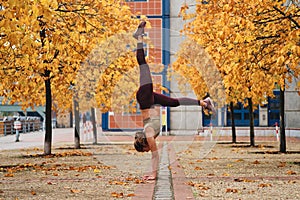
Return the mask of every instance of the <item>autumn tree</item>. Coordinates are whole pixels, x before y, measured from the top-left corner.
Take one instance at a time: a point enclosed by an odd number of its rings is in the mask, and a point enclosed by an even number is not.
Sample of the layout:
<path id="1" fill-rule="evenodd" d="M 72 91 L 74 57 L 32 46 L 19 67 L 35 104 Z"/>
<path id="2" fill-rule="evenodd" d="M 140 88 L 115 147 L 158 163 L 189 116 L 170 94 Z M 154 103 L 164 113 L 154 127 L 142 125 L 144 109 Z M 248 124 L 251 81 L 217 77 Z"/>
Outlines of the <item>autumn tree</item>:
<path id="1" fill-rule="evenodd" d="M 136 48 L 136 40 L 132 37 L 132 33 L 123 33 L 119 34 L 116 34 L 105 40 L 98 43 L 96 47 L 92 50 L 83 63 L 77 75 L 77 91 L 79 103 L 81 104 L 82 109 L 88 110 L 91 106 L 99 108 L 102 112 L 106 112 L 112 109 L 112 97 L 116 86 L 123 75 L 133 68 L 137 66 L 134 49 Z M 128 103 L 128 100 L 122 99 L 128 95 L 125 94 L 118 97 L 123 100 L 121 103 L 114 105 L 120 107 L 117 109 L 121 110 L 123 105 Z M 122 87 L 129 87 L 125 83 Z M 136 80 L 131 82 L 136 83 Z M 138 76 L 132 76 L 136 78 Z"/>
<path id="2" fill-rule="evenodd" d="M 92 118 L 94 141 L 94 143 L 97 143 L 97 133 L 95 119 L 95 108 L 99 108 L 103 112 L 107 112 L 112 110 L 114 105 L 118 107 L 118 110 L 122 110 L 122 106 L 129 103 L 129 100 L 124 98 L 128 94 L 120 94 L 116 99 L 123 100 L 116 104 L 112 104 L 112 100 L 114 91 L 120 91 L 121 88 L 127 88 L 127 92 L 129 92 L 130 84 L 123 84 L 119 87 L 116 86 L 120 79 L 120 77 L 127 73 L 128 70 L 137 66 L 137 65 L 133 51 L 134 44 L 131 49 L 127 47 L 133 44 L 134 39 L 131 33 L 124 33 L 120 34 L 116 34 L 97 44 L 95 48 L 90 53 L 82 64 L 82 65 L 78 72 L 76 79 L 76 97 L 73 103 L 78 104 L 78 110 L 74 110 L 79 113 L 79 109 L 86 111 L 90 110 Z M 75 125 L 79 127 L 79 120 L 75 120 Z M 79 137 L 79 133 L 77 133 L 77 137 Z"/>
<path id="3" fill-rule="evenodd" d="M 292 16 L 297 17 L 296 8 L 284 17 L 276 9 L 281 11 L 285 9 L 281 6 L 282 2 L 245 0 L 241 1 L 216 1 L 212 0 L 204 3 L 199 1 L 196 5 L 196 12 L 191 14 L 185 13 L 189 6 L 185 5 L 181 10 L 184 19 L 191 20 L 185 26 L 183 31 L 185 35 L 196 43 L 204 47 L 205 49 L 213 59 L 218 69 L 222 75 L 226 93 L 226 99 L 227 103 L 234 102 L 232 103 L 242 102 L 245 106 L 249 106 L 250 120 L 250 144 L 254 147 L 254 134 L 253 111 L 255 107 L 265 101 L 267 97 L 273 97 L 273 91 L 276 82 L 282 86 L 285 79 L 289 76 L 284 65 L 288 62 L 290 68 L 297 77 L 299 73 L 299 31 L 292 25 L 294 21 L 289 18 Z"/>
<path id="4" fill-rule="evenodd" d="M 273 4 L 263 10 L 259 10 L 255 24 L 261 31 L 258 37 L 261 40 L 263 40 L 265 45 L 269 45 L 266 52 L 263 48 L 262 51 L 268 55 L 273 56 L 274 47 L 278 50 L 276 65 L 277 65 L 273 72 L 278 79 L 277 83 L 280 87 L 280 152 L 285 153 L 286 151 L 285 127 L 284 100 L 284 91 L 289 86 L 285 83 L 287 82 L 291 83 L 293 77 L 297 79 L 300 73 L 299 59 L 300 53 L 300 30 L 299 32 L 300 24 L 300 5 L 299 1 L 287 0 L 284 2 L 280 2 L 283 4 Z M 300 81 L 297 82 L 298 86 L 300 85 Z"/>
<path id="5" fill-rule="evenodd" d="M 5 97 L 5 102 L 12 104 L 19 101 L 23 108 L 46 105 L 46 128 L 44 154 L 51 154 L 52 136 L 51 119 L 52 106 L 54 102 L 58 108 L 68 109 L 72 107 L 72 98 L 75 91 L 70 89 L 71 85 L 76 86 L 76 76 L 79 68 L 87 56 L 99 41 L 105 40 L 111 36 L 119 32 L 125 32 L 134 28 L 137 23 L 128 6 L 126 6 L 120 1 L 114 1 L 110 0 L 102 1 L 93 1 L 89 0 L 81 1 L 70 0 L 62 1 L 50 1 L 46 0 L 30 1 L 9 0 L 1 2 L 0 21 L 0 46 L 1 66 L 0 75 L 2 80 L 1 85 L 0 95 Z"/>
<path id="6" fill-rule="evenodd" d="M 226 97 L 222 78 L 214 62 L 202 46 L 198 44 L 191 40 L 185 40 L 181 45 L 179 50 L 176 55 L 178 56 L 177 60 L 172 64 L 172 70 L 169 76 L 177 77 L 177 79 L 180 91 L 183 93 L 185 92 L 186 88 L 190 87 L 194 92 L 198 99 L 201 99 L 209 93 L 212 98 L 217 106 L 217 107 L 221 107 L 224 105 Z M 208 115 L 210 113 L 204 113 Z"/>

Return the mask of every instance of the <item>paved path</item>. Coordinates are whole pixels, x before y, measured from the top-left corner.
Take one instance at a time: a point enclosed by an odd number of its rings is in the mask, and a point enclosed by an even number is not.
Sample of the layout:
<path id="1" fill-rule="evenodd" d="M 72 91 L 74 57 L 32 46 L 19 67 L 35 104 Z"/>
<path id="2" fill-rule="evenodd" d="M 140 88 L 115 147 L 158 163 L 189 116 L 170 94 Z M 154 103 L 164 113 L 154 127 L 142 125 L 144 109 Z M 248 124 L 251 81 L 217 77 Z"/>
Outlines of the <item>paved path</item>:
<path id="1" fill-rule="evenodd" d="M 135 191 L 135 196 L 131 199 L 156 199 L 160 200 L 162 199 L 166 200 L 179 199 L 177 200 L 186 199 L 194 199 L 191 187 L 186 184 L 188 182 L 185 174 L 183 170 L 180 166 L 176 158 L 176 153 L 171 142 L 176 141 L 190 143 L 197 140 L 207 140 L 202 147 L 199 157 L 204 158 L 213 148 L 216 143 L 216 140 L 221 140 L 230 141 L 230 137 L 217 135 L 204 137 L 191 135 L 189 136 L 168 136 L 158 137 L 160 153 L 160 159 L 158 176 L 157 180 L 146 184 L 140 184 Z M 15 136 L 11 135 L 0 137 L 0 150 L 20 149 L 37 147 L 42 148 L 44 144 L 44 132 L 40 131 L 41 132 L 33 132 L 20 135 L 20 142 L 15 142 Z M 99 130 L 98 141 L 101 144 L 110 143 L 108 144 L 132 143 L 133 139 L 133 132 L 111 133 L 103 133 Z M 74 145 L 74 136 L 72 128 L 66 128 L 64 129 L 53 129 L 53 135 L 52 144 L 57 145 Z M 83 144 L 92 142 L 92 134 L 88 135 L 81 135 L 81 140 Z M 269 140 L 274 141 L 277 137 L 272 136 L 268 137 L 257 137 L 257 140 Z M 239 140 L 249 141 L 249 137 L 240 137 Z M 298 137 L 293 139 L 299 141 Z M 201 181 L 201 176 L 197 178 Z M 206 175 L 203 179 L 207 179 Z M 225 179 L 228 177 L 222 177 Z"/>
<path id="2" fill-rule="evenodd" d="M 150 182 L 146 184 L 142 184 L 137 187 L 135 192 L 136 196 L 132 199 L 164 199 L 164 200 L 176 198 L 181 199 L 182 195 L 187 195 L 192 197 L 191 191 L 186 185 L 181 183 L 178 189 L 179 181 L 175 180 L 173 186 L 172 175 L 170 169 L 169 155 L 174 159 L 175 153 L 171 146 L 167 144 L 167 141 L 180 140 L 193 140 L 193 136 L 188 137 L 184 136 L 179 136 L 177 139 L 171 136 L 167 136 L 159 139 L 161 141 L 165 140 L 166 142 L 160 143 L 160 159 L 158 177 L 157 181 Z M 38 148 L 42 148 L 44 144 L 44 137 L 45 133 L 41 131 L 33 132 L 21 134 L 20 138 L 20 142 L 15 142 L 15 135 L 9 135 L 0 137 L 0 150 L 4 150 L 21 149 L 37 147 Z M 74 143 L 73 128 L 66 128 L 64 129 L 52 129 L 52 144 L 55 145 L 71 145 Z M 116 133 L 108 133 L 109 137 L 101 133 L 101 130 L 99 130 L 98 139 L 99 143 L 115 143 L 125 143 L 132 142 L 133 138 L 132 137 L 133 133 L 128 132 Z M 90 143 L 92 140 L 92 133 L 89 135 L 81 135 L 82 143 Z M 177 168 L 178 172 L 176 176 L 183 180 L 184 178 L 184 172 L 180 169 L 178 169 L 175 161 L 172 165 L 175 169 Z M 180 192 L 183 191 L 184 193 Z"/>
<path id="3" fill-rule="evenodd" d="M 24 133 L 20 133 L 20 142 L 15 142 L 15 135 L 0 136 L 0 150 L 19 149 L 34 147 L 44 147 L 44 140 L 45 132 L 41 131 Z M 52 129 L 52 144 L 55 145 L 66 144 L 70 144 L 70 145 L 74 144 L 74 132 L 73 128 Z M 98 132 L 98 141 L 102 143 L 108 143 L 115 142 L 119 143 L 124 141 L 124 142 L 132 140 L 132 133 L 128 132 L 123 132 L 118 134 L 116 133 L 112 136 L 103 135 L 99 127 Z M 93 137 L 91 132 L 88 134 L 81 134 L 80 138 L 82 144 L 91 143 Z"/>
<path id="4" fill-rule="evenodd" d="M 15 135 L 9 135 L 0 137 L 0 150 L 18 149 L 34 147 L 42 147 L 44 144 L 44 139 L 45 133 L 42 131 L 36 131 L 38 132 L 21 133 L 20 136 L 20 142 L 15 142 Z M 74 141 L 73 136 L 73 129 L 53 129 L 52 134 L 53 135 L 52 142 L 53 144 L 62 143 L 71 143 Z"/>
<path id="5" fill-rule="evenodd" d="M 161 154 L 160 159 L 158 174 L 158 178 L 157 179 L 155 188 L 154 193 L 154 198 L 159 200 L 162 199 L 172 199 L 174 198 L 172 182 L 171 172 L 169 168 L 170 162 L 169 160 L 168 149 L 166 142 L 164 142 L 163 145 Z"/>

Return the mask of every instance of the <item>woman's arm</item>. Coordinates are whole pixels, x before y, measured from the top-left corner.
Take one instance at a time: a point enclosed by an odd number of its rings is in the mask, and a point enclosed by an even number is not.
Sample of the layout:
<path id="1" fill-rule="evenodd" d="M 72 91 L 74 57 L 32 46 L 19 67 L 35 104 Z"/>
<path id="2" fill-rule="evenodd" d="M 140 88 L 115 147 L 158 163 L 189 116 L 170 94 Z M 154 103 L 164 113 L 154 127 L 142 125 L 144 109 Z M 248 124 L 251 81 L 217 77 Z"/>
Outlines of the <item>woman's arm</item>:
<path id="1" fill-rule="evenodd" d="M 149 146 L 149 150 L 150 150 L 152 154 L 151 163 L 151 167 L 152 167 L 150 175 L 148 175 L 144 176 L 144 179 L 149 180 L 155 180 L 157 175 L 158 165 L 159 161 L 159 157 L 158 150 L 154 136 L 154 129 L 151 127 L 147 127 L 145 131 L 146 131 L 146 135 L 148 144 Z"/>

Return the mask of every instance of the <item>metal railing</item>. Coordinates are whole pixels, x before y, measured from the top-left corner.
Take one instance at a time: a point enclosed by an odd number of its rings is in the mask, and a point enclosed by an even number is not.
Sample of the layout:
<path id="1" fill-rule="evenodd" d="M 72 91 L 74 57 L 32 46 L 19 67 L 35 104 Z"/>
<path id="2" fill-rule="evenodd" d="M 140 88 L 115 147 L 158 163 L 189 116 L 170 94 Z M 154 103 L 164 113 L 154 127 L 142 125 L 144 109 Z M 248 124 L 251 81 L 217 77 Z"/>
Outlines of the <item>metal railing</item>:
<path id="1" fill-rule="evenodd" d="M 41 123 L 41 121 L 39 117 L 6 117 L 0 120 L 0 135 L 16 134 L 16 130 L 14 128 L 14 122 L 17 120 L 21 122 L 22 126 L 20 130 L 18 130 L 22 133 L 25 133 L 34 131 L 38 131 L 42 128 Z"/>

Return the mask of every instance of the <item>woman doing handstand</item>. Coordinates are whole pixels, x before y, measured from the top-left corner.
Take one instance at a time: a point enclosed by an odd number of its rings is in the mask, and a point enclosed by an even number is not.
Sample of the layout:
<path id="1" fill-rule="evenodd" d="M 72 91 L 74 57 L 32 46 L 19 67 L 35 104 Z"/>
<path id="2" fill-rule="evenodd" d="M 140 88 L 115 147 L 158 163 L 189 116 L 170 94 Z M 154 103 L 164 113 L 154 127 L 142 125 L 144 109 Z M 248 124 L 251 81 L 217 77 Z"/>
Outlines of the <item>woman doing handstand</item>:
<path id="1" fill-rule="evenodd" d="M 137 47 L 136 56 L 140 71 L 140 86 L 137 92 L 136 97 L 139 104 L 143 120 L 144 128 L 143 132 L 137 132 L 135 136 L 135 140 L 134 145 L 135 149 L 140 152 L 146 152 L 151 151 L 152 155 L 151 164 L 152 162 L 152 170 L 150 175 L 145 175 L 143 178 L 147 180 L 152 180 L 156 179 L 159 158 L 157 146 L 155 140 L 159 134 L 160 130 L 160 122 L 159 113 L 155 108 L 154 110 L 154 105 L 166 106 L 171 107 L 176 107 L 182 105 L 196 105 L 201 106 L 209 111 L 214 112 L 214 107 L 212 102 L 209 97 L 203 100 L 200 100 L 183 97 L 184 98 L 172 98 L 165 95 L 159 93 L 153 92 L 153 86 L 152 79 L 150 71 L 149 66 L 146 61 L 143 47 L 143 43 L 144 29 L 146 22 L 141 22 L 133 36 L 138 40 Z"/>

